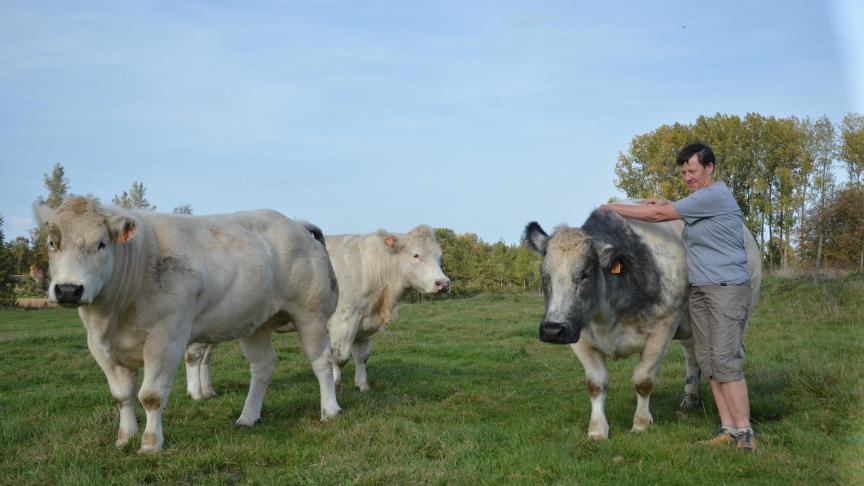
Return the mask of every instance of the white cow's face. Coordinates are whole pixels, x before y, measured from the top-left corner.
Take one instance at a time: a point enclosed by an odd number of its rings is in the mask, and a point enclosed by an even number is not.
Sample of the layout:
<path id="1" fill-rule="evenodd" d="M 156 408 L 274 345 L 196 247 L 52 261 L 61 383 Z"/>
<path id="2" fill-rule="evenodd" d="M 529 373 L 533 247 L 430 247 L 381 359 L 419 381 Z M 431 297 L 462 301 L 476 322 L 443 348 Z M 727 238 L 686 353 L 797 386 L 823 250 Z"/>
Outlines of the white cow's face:
<path id="1" fill-rule="evenodd" d="M 403 278 L 410 287 L 424 293 L 435 293 L 449 291 L 451 281 L 443 272 L 440 265 L 442 250 L 440 246 L 436 241 L 433 228 L 426 226 L 418 226 L 406 234 L 398 237 L 394 235 L 386 235 L 384 242 L 394 252 L 398 254 Z"/>
<path id="2" fill-rule="evenodd" d="M 539 253 L 544 257 L 541 266 L 544 296 L 546 310 L 540 325 L 540 339 L 545 342 L 565 344 L 578 342 L 582 327 L 588 324 L 599 306 L 602 290 L 599 272 L 600 266 L 598 254 L 589 235 L 580 229 L 563 226 L 556 229 L 551 237 L 546 234 L 538 224 L 532 222 L 526 229 L 524 239 L 527 247 Z"/>
<path id="3" fill-rule="evenodd" d="M 47 231 L 51 282 L 48 289 L 48 296 L 51 301 L 68 305 L 90 305 L 98 297 L 113 274 L 117 245 L 122 244 L 132 237 L 137 226 L 134 220 L 109 208 L 104 208 L 95 200 L 79 197 L 71 197 L 55 211 L 38 201 L 34 206 L 34 212 L 39 226 Z"/>

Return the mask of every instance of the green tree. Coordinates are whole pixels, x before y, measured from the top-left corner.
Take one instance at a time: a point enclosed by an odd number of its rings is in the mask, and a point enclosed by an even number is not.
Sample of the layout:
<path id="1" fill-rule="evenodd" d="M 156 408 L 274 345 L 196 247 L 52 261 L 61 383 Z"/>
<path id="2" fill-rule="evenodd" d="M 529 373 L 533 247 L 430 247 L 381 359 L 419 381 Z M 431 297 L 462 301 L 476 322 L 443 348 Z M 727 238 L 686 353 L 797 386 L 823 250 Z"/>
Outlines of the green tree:
<path id="1" fill-rule="evenodd" d="M 838 190 L 826 200 L 825 207 L 818 211 L 811 211 L 810 219 L 817 219 L 821 221 L 810 221 L 807 225 L 805 239 L 802 243 L 802 252 L 812 258 L 814 252 L 817 247 L 820 229 L 824 230 L 824 242 L 821 249 L 823 258 L 836 268 L 853 268 L 857 267 L 859 271 L 864 272 L 864 204 L 864 189 L 861 185 L 850 182 L 844 187 Z"/>
<path id="2" fill-rule="evenodd" d="M 693 140 L 692 129 L 688 126 L 677 123 L 673 125 L 664 125 L 649 133 L 634 137 L 626 154 L 620 152 L 615 169 L 615 185 L 626 194 L 627 198 L 654 198 L 658 197 L 673 200 L 680 199 L 686 195 L 686 188 L 680 180 L 678 168 L 675 161 L 679 149 Z"/>
<path id="3" fill-rule="evenodd" d="M 5 241 L 5 236 L 2 227 L 5 219 L 0 214 L 0 305 L 10 305 L 14 304 L 14 294 L 12 290 L 12 284 L 8 280 L 8 276 L 14 273 L 15 263 L 15 258 Z"/>
<path id="4" fill-rule="evenodd" d="M 142 182 L 137 181 L 133 181 L 130 191 L 125 191 L 120 195 L 115 195 L 112 199 L 113 204 L 129 209 L 156 210 L 155 206 L 151 205 L 145 196 L 146 190 Z"/>
<path id="5" fill-rule="evenodd" d="M 193 214 L 193 211 L 191 206 L 187 204 L 183 204 L 185 205 L 176 206 L 172 211 L 173 214 L 189 214 L 189 215 Z"/>
<path id="6" fill-rule="evenodd" d="M 55 209 L 59 207 L 68 195 L 69 181 L 65 176 L 65 171 L 62 165 L 58 162 L 53 167 L 51 175 L 43 174 L 44 178 L 44 184 L 49 193 L 45 203 L 50 207 Z"/>
<path id="7" fill-rule="evenodd" d="M 822 261 L 822 249 L 825 238 L 825 228 L 822 226 L 826 200 L 833 194 L 835 182 L 833 168 L 834 162 L 837 155 L 837 145 L 834 124 L 825 115 L 814 122 L 805 124 L 805 140 L 806 152 L 812 161 L 813 166 L 809 206 L 814 209 L 810 211 L 816 214 L 809 220 L 809 224 L 815 224 L 811 231 L 815 235 L 815 269 L 814 278 L 818 280 L 821 271 Z M 800 243 L 802 249 L 806 248 L 807 222 L 802 221 Z"/>
<path id="8" fill-rule="evenodd" d="M 9 248 L 16 261 L 16 272 L 18 275 L 28 273 L 30 256 L 31 253 L 29 240 L 23 236 L 19 236 L 9 243 Z"/>
<path id="9" fill-rule="evenodd" d="M 854 184 L 861 184 L 864 171 L 864 115 L 856 113 L 849 113 L 843 118 L 841 135 L 842 139 L 842 143 L 840 147 L 840 157 L 846 165 L 849 180 Z"/>
<path id="10" fill-rule="evenodd" d="M 59 162 L 54 165 L 50 176 L 47 174 L 43 174 L 43 179 L 44 185 L 48 192 L 48 196 L 45 200 L 45 204 L 54 209 L 58 208 L 68 196 L 69 186 L 69 180 L 65 175 L 65 170 Z M 43 284 L 45 278 L 48 274 L 48 261 L 47 238 L 47 233 L 38 227 L 31 230 L 31 237 L 30 239 L 32 246 L 30 257 L 30 266 L 36 268 L 43 277 Z"/>

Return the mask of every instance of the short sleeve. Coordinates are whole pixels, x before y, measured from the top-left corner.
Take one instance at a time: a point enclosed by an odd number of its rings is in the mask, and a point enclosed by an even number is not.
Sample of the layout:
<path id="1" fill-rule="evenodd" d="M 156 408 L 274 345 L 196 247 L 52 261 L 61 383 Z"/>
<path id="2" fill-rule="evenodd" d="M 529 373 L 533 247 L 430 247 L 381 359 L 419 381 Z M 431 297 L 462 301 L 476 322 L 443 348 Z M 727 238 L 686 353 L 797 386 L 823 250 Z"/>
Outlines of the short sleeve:
<path id="1" fill-rule="evenodd" d="M 694 192 L 689 197 L 671 203 L 681 217 L 689 224 L 704 218 L 716 216 L 723 213 L 722 206 L 715 195 L 715 191 L 705 188 Z"/>

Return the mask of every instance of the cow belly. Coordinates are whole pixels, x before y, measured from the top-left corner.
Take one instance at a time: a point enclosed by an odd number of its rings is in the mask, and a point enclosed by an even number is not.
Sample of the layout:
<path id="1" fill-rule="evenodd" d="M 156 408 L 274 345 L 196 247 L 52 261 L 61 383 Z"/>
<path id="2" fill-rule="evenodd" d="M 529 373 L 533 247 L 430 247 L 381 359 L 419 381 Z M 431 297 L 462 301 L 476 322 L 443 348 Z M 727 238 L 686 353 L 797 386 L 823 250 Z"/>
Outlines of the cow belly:
<path id="1" fill-rule="evenodd" d="M 214 343 L 228 341 L 251 335 L 264 323 L 278 312 L 279 310 L 272 300 L 257 299 L 251 302 L 223 302 L 218 305 L 199 314 L 193 322 L 192 337 L 192 342 L 209 342 Z"/>

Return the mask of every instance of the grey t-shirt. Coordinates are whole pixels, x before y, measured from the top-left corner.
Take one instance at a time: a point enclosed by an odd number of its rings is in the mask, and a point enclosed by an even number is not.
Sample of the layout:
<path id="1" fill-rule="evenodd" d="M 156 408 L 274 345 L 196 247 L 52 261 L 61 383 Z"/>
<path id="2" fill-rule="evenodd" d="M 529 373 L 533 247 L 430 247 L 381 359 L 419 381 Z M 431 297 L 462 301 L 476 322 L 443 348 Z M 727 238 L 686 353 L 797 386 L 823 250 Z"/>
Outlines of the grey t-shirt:
<path id="1" fill-rule="evenodd" d="M 684 221 L 685 226 L 682 234 L 686 249 L 690 284 L 695 286 L 728 284 L 737 285 L 750 281 L 747 256 L 743 240 L 743 219 L 742 214 L 731 192 L 723 182 L 716 181 L 708 187 L 696 190 L 691 195 L 672 204 Z"/>

